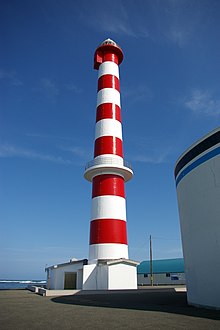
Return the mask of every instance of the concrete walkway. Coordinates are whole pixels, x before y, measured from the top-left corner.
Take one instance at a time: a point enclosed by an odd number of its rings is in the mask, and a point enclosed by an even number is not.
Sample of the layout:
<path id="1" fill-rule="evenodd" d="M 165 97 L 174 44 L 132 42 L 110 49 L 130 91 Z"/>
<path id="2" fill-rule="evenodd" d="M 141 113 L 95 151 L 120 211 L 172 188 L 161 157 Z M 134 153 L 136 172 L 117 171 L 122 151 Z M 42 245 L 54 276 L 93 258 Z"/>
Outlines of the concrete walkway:
<path id="1" fill-rule="evenodd" d="M 138 329 L 188 329 L 198 329 L 203 330 L 220 329 L 220 312 L 212 310 L 198 309 L 187 305 L 185 292 L 177 292 L 173 289 L 169 288 L 154 288 L 145 290 L 143 289 L 131 292 L 126 292 L 120 291 L 106 294 L 104 293 L 76 294 L 72 296 L 54 297 L 55 298 L 41 296 L 26 290 L 0 290 L 0 328 L 5 330 L 12 329 L 20 330 L 21 329 L 57 329 L 61 330 L 70 329 Z"/>

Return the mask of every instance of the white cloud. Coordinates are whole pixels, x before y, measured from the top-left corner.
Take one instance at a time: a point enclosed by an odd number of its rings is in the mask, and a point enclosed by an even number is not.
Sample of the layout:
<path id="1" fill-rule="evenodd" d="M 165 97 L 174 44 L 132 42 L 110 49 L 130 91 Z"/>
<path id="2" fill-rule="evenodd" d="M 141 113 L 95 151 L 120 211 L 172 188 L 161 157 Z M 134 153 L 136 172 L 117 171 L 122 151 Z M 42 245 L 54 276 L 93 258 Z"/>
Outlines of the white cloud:
<path id="1" fill-rule="evenodd" d="M 60 164 L 68 165 L 72 165 L 76 163 L 69 160 L 63 158 L 59 156 L 49 155 L 51 154 L 45 154 L 39 153 L 33 150 L 25 149 L 6 144 L 4 145 L 0 145 L 0 157 L 3 158 L 9 158 L 14 157 L 19 158 L 23 158 L 35 160 L 36 159 L 44 161 L 48 161 Z"/>
<path id="2" fill-rule="evenodd" d="M 190 38 L 190 31 L 184 26 L 177 26 L 173 25 L 173 26 L 168 27 L 167 31 L 164 32 L 164 33 L 167 38 L 167 39 L 176 44 L 180 47 L 182 47 L 187 43 Z"/>
<path id="3" fill-rule="evenodd" d="M 134 102 L 134 103 L 143 101 L 147 99 L 151 99 L 153 98 L 153 94 L 149 87 L 147 85 L 143 84 L 141 85 L 137 85 L 132 88 L 126 88 L 128 87 L 122 88 L 122 92 L 123 98 L 128 98 L 129 100 L 129 102 Z"/>
<path id="4" fill-rule="evenodd" d="M 43 77 L 40 81 L 39 80 L 38 86 L 32 89 L 33 91 L 37 93 L 42 97 L 42 96 L 48 100 L 50 102 L 55 103 L 57 98 L 57 97 L 60 93 L 59 89 L 57 85 L 52 79 Z"/>
<path id="5" fill-rule="evenodd" d="M 160 5 L 164 4 L 161 11 L 159 7 L 161 21 L 162 23 L 160 27 L 160 33 L 166 37 L 169 41 L 176 44 L 180 47 L 185 46 L 191 39 L 197 27 L 200 20 L 200 11 L 198 6 L 196 11 L 193 11 L 193 3 L 189 1 L 185 0 L 184 1 L 180 0 L 169 0 L 165 2 L 161 1 Z"/>
<path id="6" fill-rule="evenodd" d="M 220 98 L 215 98 L 210 91 L 206 90 L 193 89 L 189 97 L 185 98 L 184 103 L 185 107 L 189 108 L 191 110 L 196 114 L 203 114 L 213 116 L 219 115 L 220 113 Z"/>
<path id="7" fill-rule="evenodd" d="M 166 153 L 161 153 L 157 155 L 150 154 L 146 155 L 143 154 L 135 155 L 130 158 L 132 162 L 137 162 L 153 164 L 161 164 L 166 163 L 168 162 L 167 155 Z"/>
<path id="8" fill-rule="evenodd" d="M 102 31 L 119 35 L 123 35 L 131 37 L 148 37 L 148 30 L 144 25 L 136 24 L 134 18 L 128 12 L 126 4 L 122 1 L 118 0 L 119 1 L 103 1 L 101 5 L 99 1 L 93 1 L 90 5 L 86 4 L 85 8 L 80 7 L 80 14 L 79 16 L 83 23 L 91 26 L 94 30 Z M 94 8 L 96 9 L 94 13 Z"/>
<path id="9" fill-rule="evenodd" d="M 37 133 L 26 133 L 25 135 L 30 137 L 44 139 L 50 139 L 71 140 L 76 140 L 76 138 L 64 136 L 54 135 L 47 134 Z"/>
<path id="10" fill-rule="evenodd" d="M 79 13 L 79 18 L 84 24 L 88 25 L 95 30 L 99 32 L 105 32 L 129 37 L 142 38 L 149 38 L 155 42 L 159 42 L 160 43 L 166 41 L 176 44 L 180 47 L 184 46 L 197 36 L 196 32 L 200 26 L 200 22 L 204 19 L 204 13 L 201 6 L 197 5 L 189 0 L 157 0 L 151 1 L 139 0 L 133 1 L 125 0 L 111 1 L 111 2 L 103 0 L 101 6 L 99 1 L 93 0 L 90 4 L 88 3 L 83 8 L 82 4 L 78 9 Z"/>
<path id="11" fill-rule="evenodd" d="M 56 85 L 51 79 L 47 78 L 43 78 L 41 79 L 40 88 L 42 92 L 46 95 L 46 97 L 52 101 L 55 101 L 56 96 L 60 95 L 59 94 L 59 90 Z"/>
<path id="12" fill-rule="evenodd" d="M 74 84 L 72 83 L 68 83 L 70 84 L 65 84 L 66 89 L 70 91 L 72 91 L 77 94 L 82 92 L 83 91 Z"/>
<path id="13" fill-rule="evenodd" d="M 41 79 L 37 87 L 33 89 L 34 91 L 39 93 L 48 99 L 49 101 L 54 103 L 59 95 L 62 90 L 67 90 L 75 93 L 78 94 L 82 92 L 83 91 L 79 88 L 73 83 L 68 83 L 61 85 L 60 85 L 50 78 L 45 78 L 45 77 Z"/>
<path id="14" fill-rule="evenodd" d="M 14 71 L 8 71 L 1 69 L 0 72 L 0 79 L 3 80 L 8 80 L 11 85 L 14 86 L 22 86 L 23 84 L 23 82 L 17 77 L 17 73 Z"/>
<path id="15" fill-rule="evenodd" d="M 136 152 L 135 153 L 131 153 L 128 155 L 128 159 L 132 162 L 136 162 L 152 164 L 160 164 L 169 163 L 170 161 L 170 156 L 172 155 L 173 149 L 172 147 L 168 145 L 164 146 L 161 147 L 161 141 L 157 141 L 153 139 L 144 137 L 145 136 L 135 136 L 130 142 L 131 147 L 132 145 L 132 150 L 136 150 Z"/>
<path id="16" fill-rule="evenodd" d="M 151 151 L 139 153 L 135 154 L 129 158 L 132 162 L 136 162 L 152 164 L 162 164 L 167 163 L 169 162 L 170 148 L 167 148 L 167 150 L 159 151 L 156 147 L 157 151 Z"/>
<path id="17" fill-rule="evenodd" d="M 79 146 L 75 146 L 67 147 L 61 146 L 60 148 L 61 150 L 70 152 L 79 157 L 83 158 L 87 157 L 88 153 L 87 154 L 86 150 Z"/>

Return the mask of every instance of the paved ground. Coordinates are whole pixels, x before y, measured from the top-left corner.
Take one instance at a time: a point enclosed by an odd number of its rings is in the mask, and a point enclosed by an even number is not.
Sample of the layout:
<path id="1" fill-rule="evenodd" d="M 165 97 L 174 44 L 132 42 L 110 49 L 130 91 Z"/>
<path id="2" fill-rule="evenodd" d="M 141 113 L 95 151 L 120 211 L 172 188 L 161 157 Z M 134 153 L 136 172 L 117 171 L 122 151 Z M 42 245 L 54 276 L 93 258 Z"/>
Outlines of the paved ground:
<path id="1" fill-rule="evenodd" d="M 60 330 L 71 329 L 138 329 L 164 329 L 168 330 L 175 329 L 195 329 L 204 330 L 220 329 L 220 311 L 198 309 L 187 305 L 185 292 L 176 292 L 172 289 L 156 289 L 139 290 L 135 292 L 124 293 L 120 292 L 115 292 L 107 294 L 87 294 L 53 298 L 49 297 L 43 297 L 26 290 L 0 290 L 0 330 L 6 330 L 11 329 L 15 330 L 48 329 Z"/>

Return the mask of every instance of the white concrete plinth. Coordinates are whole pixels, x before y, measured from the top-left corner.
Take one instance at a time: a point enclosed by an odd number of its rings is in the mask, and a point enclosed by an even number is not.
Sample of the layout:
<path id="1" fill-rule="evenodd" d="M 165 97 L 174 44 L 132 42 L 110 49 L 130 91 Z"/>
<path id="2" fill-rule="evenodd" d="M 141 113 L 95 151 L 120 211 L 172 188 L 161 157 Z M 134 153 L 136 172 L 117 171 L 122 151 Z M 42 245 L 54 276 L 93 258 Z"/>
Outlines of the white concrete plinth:
<path id="1" fill-rule="evenodd" d="M 81 291 L 79 290 L 50 290 L 43 288 L 39 288 L 39 290 L 34 292 L 45 297 L 51 297 L 64 296 L 77 294 Z"/>
<path id="2" fill-rule="evenodd" d="M 94 264 L 83 265 L 83 290 L 112 290 L 137 289 L 137 268 L 138 262 L 133 261 L 126 259 L 118 259 L 114 260 L 99 260 Z"/>

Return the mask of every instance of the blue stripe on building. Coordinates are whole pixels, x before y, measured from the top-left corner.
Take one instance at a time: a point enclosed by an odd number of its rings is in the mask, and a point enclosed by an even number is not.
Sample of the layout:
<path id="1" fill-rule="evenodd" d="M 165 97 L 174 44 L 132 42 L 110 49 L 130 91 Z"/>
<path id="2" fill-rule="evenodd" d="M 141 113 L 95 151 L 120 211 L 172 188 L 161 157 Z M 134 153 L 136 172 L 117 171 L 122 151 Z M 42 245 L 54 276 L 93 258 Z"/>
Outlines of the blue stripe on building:
<path id="1" fill-rule="evenodd" d="M 220 143 L 220 129 L 218 129 L 218 130 L 214 132 L 209 136 L 205 138 L 200 142 L 190 149 L 186 154 L 182 156 L 178 163 L 176 165 L 174 173 L 176 178 L 184 166 L 186 165 L 192 160 L 198 156 L 219 143 Z"/>
<path id="2" fill-rule="evenodd" d="M 220 147 L 217 148 L 207 153 L 198 159 L 183 170 L 179 175 L 176 180 L 176 187 L 182 179 L 189 173 L 194 169 L 205 162 L 216 156 L 220 154 Z"/>

